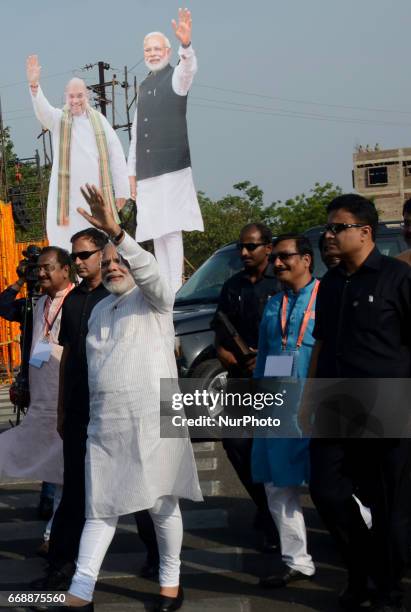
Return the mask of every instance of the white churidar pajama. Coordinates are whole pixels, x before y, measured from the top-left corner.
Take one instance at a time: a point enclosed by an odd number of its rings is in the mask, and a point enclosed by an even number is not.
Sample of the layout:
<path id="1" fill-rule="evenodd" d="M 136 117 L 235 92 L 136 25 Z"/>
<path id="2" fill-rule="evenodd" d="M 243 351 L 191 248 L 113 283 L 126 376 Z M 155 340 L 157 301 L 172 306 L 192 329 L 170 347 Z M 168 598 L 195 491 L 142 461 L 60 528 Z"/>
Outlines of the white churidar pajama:
<path id="1" fill-rule="evenodd" d="M 279 533 L 280 539 L 282 558 L 284 563 L 290 568 L 298 571 L 310 577 L 315 574 L 315 567 L 311 557 L 307 551 L 307 538 L 304 518 L 299 498 L 299 488 L 294 486 L 284 487 L 277 487 L 272 483 L 265 483 L 265 487 L 267 498 L 269 508 Z"/>
<path id="2" fill-rule="evenodd" d="M 155 253 L 162 273 L 169 281 L 175 292 L 182 285 L 182 257 L 180 266 L 180 252 L 183 248 L 181 234 L 181 243 L 174 239 L 159 243 L 157 239 L 176 232 L 189 231 L 205 231 L 193 179 L 191 166 L 180 170 L 141 180 L 137 180 L 137 201 L 138 219 L 136 235 L 136 239 L 139 243 L 153 238 Z M 180 46 L 179 51 L 180 62 L 174 69 L 172 80 L 172 86 L 175 93 L 182 96 L 187 95 L 197 69 L 197 61 L 192 47 L 185 49 Z M 137 156 L 136 146 L 137 136 L 137 111 L 136 109 L 132 127 L 132 138 L 130 144 L 128 159 L 128 176 L 136 176 Z M 173 263 L 166 265 L 167 259 Z M 179 249 L 173 254 L 173 248 Z"/>
<path id="3" fill-rule="evenodd" d="M 93 593 L 100 569 L 107 550 L 114 536 L 118 520 L 118 516 L 104 519 L 87 519 L 82 533 L 77 564 L 77 569 L 69 590 L 71 594 L 87 601 L 92 601 Z M 157 539 L 160 558 L 159 582 L 161 587 L 173 587 L 179 585 L 180 556 L 183 534 L 183 524 L 178 499 L 172 496 L 166 496 L 158 499 L 154 507 L 148 510 L 153 521 Z"/>
<path id="4" fill-rule="evenodd" d="M 61 110 L 50 105 L 39 86 L 36 96 L 31 94 L 34 110 L 37 118 L 44 128 L 49 129 L 52 135 L 53 143 L 53 163 L 50 179 L 47 206 L 47 237 L 50 245 L 59 246 L 71 252 L 71 246 L 70 237 L 78 232 L 91 226 L 77 211 L 77 207 L 82 207 L 89 213 L 89 208 L 80 191 L 80 186 L 88 184 L 100 185 L 99 156 L 94 131 L 86 113 L 79 116 L 73 116 L 71 135 L 70 160 L 69 207 L 69 225 L 57 225 L 58 180 Z M 126 160 L 122 146 L 117 135 L 105 117 L 101 115 L 101 119 L 107 142 L 110 168 L 113 184 L 115 198 L 129 198 L 130 191 L 129 186 Z"/>
<path id="5" fill-rule="evenodd" d="M 130 263 L 130 272 L 137 285 L 123 295 L 111 294 L 96 305 L 90 316 L 86 341 L 90 398 L 90 414 L 85 465 L 86 511 L 87 529 L 82 536 L 76 573 L 73 579 L 73 593 L 90 600 L 96 578 L 109 541 L 112 537 L 119 516 L 146 509 L 150 510 L 155 524 L 160 554 L 161 581 L 170 586 L 178 584 L 179 560 L 182 529 L 178 498 L 182 497 L 198 501 L 202 499 L 190 438 L 161 438 L 160 433 L 160 379 L 178 379 L 174 351 L 174 331 L 172 314 L 174 295 L 166 279 L 160 273 L 155 258 L 127 235 L 116 250 Z"/>

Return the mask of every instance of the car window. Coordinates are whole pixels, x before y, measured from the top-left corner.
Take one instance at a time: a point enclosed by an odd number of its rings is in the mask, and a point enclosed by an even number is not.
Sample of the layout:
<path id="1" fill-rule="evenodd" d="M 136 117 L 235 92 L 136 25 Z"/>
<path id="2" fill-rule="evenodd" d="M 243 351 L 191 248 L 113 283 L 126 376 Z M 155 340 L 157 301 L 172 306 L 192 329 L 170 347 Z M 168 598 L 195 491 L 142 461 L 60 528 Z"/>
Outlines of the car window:
<path id="1" fill-rule="evenodd" d="M 237 250 L 234 248 L 224 250 L 216 253 L 207 260 L 180 289 L 176 295 L 176 303 L 187 302 L 217 302 L 223 285 L 225 281 L 242 268 L 242 263 Z"/>

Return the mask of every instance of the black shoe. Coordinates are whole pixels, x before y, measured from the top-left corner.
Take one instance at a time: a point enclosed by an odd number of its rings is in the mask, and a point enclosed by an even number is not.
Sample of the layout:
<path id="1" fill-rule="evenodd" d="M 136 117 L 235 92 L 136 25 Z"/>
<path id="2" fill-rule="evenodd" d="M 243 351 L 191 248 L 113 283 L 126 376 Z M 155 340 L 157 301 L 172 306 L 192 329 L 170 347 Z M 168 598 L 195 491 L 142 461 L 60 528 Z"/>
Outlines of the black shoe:
<path id="1" fill-rule="evenodd" d="M 44 591 L 64 591 L 68 590 L 73 574 L 74 576 L 75 567 L 73 563 L 67 563 L 59 569 L 54 568 L 50 568 L 46 576 L 32 581 L 29 585 L 33 590 Z"/>
<path id="2" fill-rule="evenodd" d="M 312 580 L 314 576 L 309 576 L 297 570 L 287 568 L 283 573 L 275 575 L 260 579 L 259 584 L 260 587 L 269 589 L 280 588 L 286 587 L 289 583 L 302 580 Z"/>
<path id="3" fill-rule="evenodd" d="M 74 612 L 78 610 L 81 612 L 94 612 L 94 604 L 95 603 L 91 602 L 82 606 L 58 606 L 59 610 L 64 610 Z M 52 605 L 38 606 L 34 606 L 30 607 L 30 609 L 37 612 L 38 611 L 55 609 L 57 607 Z"/>
<path id="4" fill-rule="evenodd" d="M 53 506 L 54 502 L 53 498 L 49 497 L 41 497 L 40 500 L 39 505 L 37 509 L 37 515 L 40 520 L 49 521 L 53 514 Z"/>
<path id="5" fill-rule="evenodd" d="M 139 576 L 146 579 L 158 579 L 159 573 L 159 563 L 158 561 L 152 562 L 148 560 L 146 560 L 146 561 L 139 571 Z"/>
<path id="6" fill-rule="evenodd" d="M 155 607 L 153 612 L 172 612 L 181 608 L 184 600 L 184 594 L 183 589 L 180 585 L 179 588 L 177 597 L 171 597 L 160 595 L 159 606 Z"/>
<path id="7" fill-rule="evenodd" d="M 338 600 L 339 600 L 340 607 L 348 612 L 355 612 L 361 609 L 362 604 L 370 601 L 370 591 L 364 586 L 358 587 L 353 587 L 352 585 L 348 585 L 345 589 L 339 596 Z"/>

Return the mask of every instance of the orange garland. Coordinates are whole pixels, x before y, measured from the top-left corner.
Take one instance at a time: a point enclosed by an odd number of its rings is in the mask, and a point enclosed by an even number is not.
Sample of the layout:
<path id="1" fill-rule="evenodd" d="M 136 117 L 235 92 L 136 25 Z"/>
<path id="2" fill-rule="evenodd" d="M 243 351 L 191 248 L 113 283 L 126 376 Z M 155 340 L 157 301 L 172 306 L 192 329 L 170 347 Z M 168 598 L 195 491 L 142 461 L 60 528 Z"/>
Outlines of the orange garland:
<path id="1" fill-rule="evenodd" d="M 47 241 L 24 243 L 16 243 L 13 217 L 11 204 L 6 204 L 0 200 L 0 292 L 17 280 L 16 270 L 18 263 L 23 257 L 22 252 L 27 248 L 28 244 L 35 244 L 42 247 L 48 244 Z M 20 335 L 19 323 L 11 323 L 0 317 L 0 381 L 11 383 L 12 379 L 13 371 L 20 363 L 20 348 L 18 339 Z"/>

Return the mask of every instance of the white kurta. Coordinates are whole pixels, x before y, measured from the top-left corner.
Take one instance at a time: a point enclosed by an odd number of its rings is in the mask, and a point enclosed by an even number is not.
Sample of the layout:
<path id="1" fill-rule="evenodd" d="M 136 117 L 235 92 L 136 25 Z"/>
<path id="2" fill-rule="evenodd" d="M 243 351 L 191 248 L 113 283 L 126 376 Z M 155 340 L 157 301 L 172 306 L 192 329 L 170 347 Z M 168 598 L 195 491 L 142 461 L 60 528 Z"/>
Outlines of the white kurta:
<path id="1" fill-rule="evenodd" d="M 136 236 L 136 240 L 140 242 L 150 239 L 154 239 L 175 231 L 203 231 L 204 227 L 193 179 L 191 166 L 181 170 L 164 174 L 139 181 L 137 176 L 137 198 L 138 220 Z M 172 79 L 172 86 L 175 93 L 182 96 L 187 95 L 197 69 L 197 61 L 194 51 L 191 46 L 187 49 L 179 48 L 180 63 L 174 68 Z M 136 109 L 132 127 L 132 137 L 129 150 L 128 161 L 128 170 L 129 176 L 136 176 L 137 109 Z"/>
<path id="2" fill-rule="evenodd" d="M 50 180 L 47 207 L 47 237 L 50 245 L 55 245 L 71 251 L 70 237 L 79 231 L 90 227 L 89 223 L 77 212 L 77 207 L 82 207 L 89 212 L 89 208 L 80 191 L 80 187 L 86 183 L 99 185 L 100 181 L 98 149 L 93 128 L 86 114 L 73 117 L 71 137 L 69 200 L 69 226 L 57 225 L 57 205 L 59 158 L 60 126 L 62 110 L 51 106 L 39 86 L 36 96 L 31 95 L 34 109 L 36 116 L 43 126 L 51 131 L 53 138 L 53 164 Z M 122 147 L 117 135 L 105 117 L 101 115 L 102 124 L 106 135 L 110 166 L 114 190 L 116 198 L 128 198 L 130 194 L 126 161 Z"/>
<path id="3" fill-rule="evenodd" d="M 137 286 L 123 296 L 110 295 L 95 306 L 89 320 L 89 332 L 86 341 L 90 397 L 90 419 L 88 430 L 86 465 L 86 516 L 97 518 L 117 516 L 153 507 L 159 497 L 170 495 L 202 501 L 191 442 L 188 438 L 170 439 L 160 438 L 160 378 L 178 378 L 174 354 L 174 333 L 172 315 L 174 296 L 168 284 L 160 275 L 154 258 L 127 235 L 118 250 L 129 262 Z"/>
<path id="4" fill-rule="evenodd" d="M 0 437 L 0 481 L 5 482 L 12 480 L 38 480 L 61 484 L 63 480 L 63 456 L 62 441 L 56 430 L 57 426 L 57 410 L 60 360 L 63 348 L 58 343 L 61 315 L 61 309 L 50 332 L 50 341 L 52 345 L 52 353 L 48 362 L 43 364 L 41 368 L 29 367 L 30 404 L 27 414 L 19 425 L 2 433 Z M 44 337 L 45 331 L 44 308 L 48 296 L 42 296 L 37 302 L 34 310 L 32 351 L 37 342 Z M 53 320 L 63 292 L 58 292 L 51 305 L 48 317 L 49 321 Z"/>

